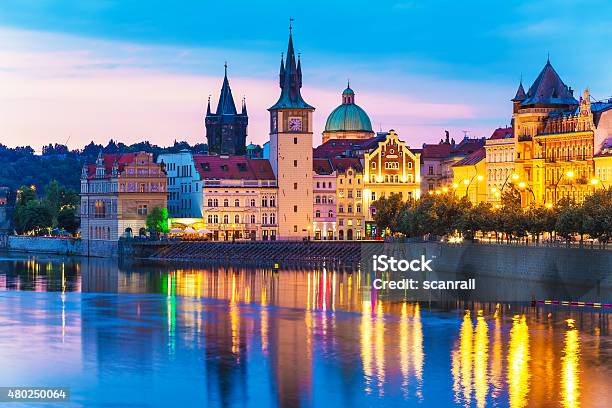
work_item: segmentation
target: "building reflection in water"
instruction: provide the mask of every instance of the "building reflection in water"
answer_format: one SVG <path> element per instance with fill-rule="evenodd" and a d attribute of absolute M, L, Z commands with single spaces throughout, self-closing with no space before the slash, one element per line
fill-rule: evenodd
<path fill-rule="evenodd" d="M 118 362 L 144 369 L 156 366 L 160 348 L 169 361 L 178 361 L 185 346 L 200 353 L 202 387 L 210 404 L 228 405 L 252 397 L 253 393 L 272 390 L 267 405 L 300 406 L 316 404 L 316 384 L 333 384 L 341 388 L 335 392 L 347 399 L 363 394 L 372 403 L 383 397 L 422 402 L 435 401 L 442 381 L 435 378 L 446 369 L 450 352 L 450 377 L 455 404 L 462 406 L 503 406 L 520 407 L 550 405 L 569 407 L 589 406 L 609 377 L 601 374 L 589 378 L 589 388 L 580 376 L 591 366 L 601 366 L 608 356 L 602 336 L 608 336 L 609 314 L 592 311 L 531 307 L 527 305 L 474 304 L 430 305 L 385 297 L 371 289 L 369 275 L 358 271 L 323 267 L 275 271 L 271 269 L 215 266 L 203 268 L 156 265 L 120 267 L 108 260 L 75 260 L 59 258 L 55 260 L 21 259 L 3 263 L 0 272 L 0 290 L 61 291 L 58 315 L 61 319 L 62 342 L 71 323 L 68 317 L 66 295 L 76 291 L 103 293 L 154 293 L 162 296 L 144 297 L 105 296 L 83 303 L 82 334 L 83 354 L 98 372 L 109 372 Z M 425 357 L 425 333 L 432 337 L 437 324 L 430 318 L 439 312 L 445 316 L 463 309 L 455 329 L 443 332 L 452 346 L 449 351 L 436 342 L 430 358 Z M 108 321 L 110 317 L 136 323 L 125 326 L 129 332 L 120 334 L 100 322 Z M 446 354 L 446 367 L 436 361 L 435 354 Z M 588 348 L 584 346 L 584 335 L 591 339 Z M 327 376 L 325 381 L 317 379 L 321 375 Z"/>

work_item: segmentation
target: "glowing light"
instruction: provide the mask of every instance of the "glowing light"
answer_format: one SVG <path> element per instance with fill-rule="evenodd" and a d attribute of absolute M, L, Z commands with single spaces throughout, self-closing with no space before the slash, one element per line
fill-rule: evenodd
<path fill-rule="evenodd" d="M 467 185 L 471 182 L 467 179 L 464 179 L 463 182 L 463 183 Z"/>
<path fill-rule="evenodd" d="M 579 363 L 580 361 L 580 344 L 579 333 L 577 329 L 573 328 L 574 323 L 573 319 L 567 319 L 572 321 L 571 329 L 566 332 L 565 337 L 562 361 L 562 373 L 561 390 L 563 407 L 571 408 L 580 408 L 580 403 L 579 399 L 580 395 Z"/>
<path fill-rule="evenodd" d="M 443 187 L 442 190 L 445 194 L 446 193 L 448 192 L 448 188 L 447 187 Z"/>
<path fill-rule="evenodd" d="M 592 185 L 596 185 L 600 183 L 600 180 L 595 178 L 593 178 L 592 180 L 591 178 L 591 183 Z"/>
<path fill-rule="evenodd" d="M 510 333 L 509 350 L 507 359 L 508 361 L 508 386 L 510 406 L 520 408 L 527 406 L 528 401 L 527 399 L 530 388 L 530 377 L 531 377 L 529 365 L 530 356 L 529 341 L 529 332 L 525 316 L 514 315 L 513 320 L 513 324 Z"/>
<path fill-rule="evenodd" d="M 430 195 L 433 195 L 433 191 L 428 191 L 429 196 Z"/>
<path fill-rule="evenodd" d="M 479 310 L 475 332 L 474 347 L 474 384 L 475 396 L 477 407 L 484 407 L 486 404 L 486 399 L 489 387 L 487 370 L 488 366 L 488 327 L 482 312 L 482 310 Z"/>
<path fill-rule="evenodd" d="M 552 203 L 546 203 L 545 206 L 546 208 L 551 209 L 553 207 Z"/>
<path fill-rule="evenodd" d="M 481 181 L 485 178 L 481 175 L 478 175 L 477 178 L 478 181 Z"/>
<path fill-rule="evenodd" d="M 496 187 L 492 187 L 491 190 L 491 192 L 496 193 L 497 192 L 497 188 Z"/>
<path fill-rule="evenodd" d="M 573 178 L 575 174 L 574 173 L 573 171 L 568 171 L 567 173 L 566 171 L 566 176 L 570 178 Z"/>
<path fill-rule="evenodd" d="M 524 189 L 526 187 L 526 183 L 524 182 L 520 182 L 518 185 L 519 188 Z"/>
<path fill-rule="evenodd" d="M 512 179 L 514 180 L 518 180 L 520 178 L 518 174 L 514 173 L 513 175 L 512 173 Z"/>
<path fill-rule="evenodd" d="M 455 183 L 451 186 L 455 189 L 459 188 L 459 184 Z"/>
<path fill-rule="evenodd" d="M 364 374 L 365 392 L 369 394 L 371 391 L 371 384 L 373 373 L 372 337 L 372 327 L 371 306 L 369 300 L 364 300 L 362 303 L 362 316 L 360 328 L 360 342 L 361 356 Z"/>
<path fill-rule="evenodd" d="M 501 197 L 501 193 L 499 192 L 495 192 L 495 197 L 497 198 Z"/>

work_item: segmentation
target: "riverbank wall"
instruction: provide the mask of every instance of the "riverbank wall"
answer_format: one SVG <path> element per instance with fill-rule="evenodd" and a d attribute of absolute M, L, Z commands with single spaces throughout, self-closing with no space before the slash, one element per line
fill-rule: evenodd
<path fill-rule="evenodd" d="M 19 236 L 11 235 L 6 238 L 5 248 L 11 251 L 31 253 L 38 253 L 62 255 L 89 256 L 94 257 L 113 258 L 117 258 L 119 254 L 118 247 L 118 243 L 113 241 L 97 240 L 84 241 L 80 239 L 52 237 L 41 237 Z"/>

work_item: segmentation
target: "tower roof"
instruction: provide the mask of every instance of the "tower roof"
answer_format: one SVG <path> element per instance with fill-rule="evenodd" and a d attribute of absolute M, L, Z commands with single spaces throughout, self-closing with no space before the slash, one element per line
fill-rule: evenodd
<path fill-rule="evenodd" d="M 355 103 L 355 93 L 348 85 L 342 94 L 342 104 L 332 111 L 326 122 L 325 128 L 325 132 L 342 132 L 361 131 L 373 134 L 371 122 L 369 117 L 363 109 Z"/>
<path fill-rule="evenodd" d="M 281 94 L 277 102 L 268 109 L 295 108 L 310 109 L 314 110 L 314 107 L 306 103 L 301 96 L 300 89 L 302 84 L 301 61 L 297 65 L 294 50 L 291 29 L 290 27 L 290 32 L 286 60 L 284 64 L 281 61 L 281 72 L 279 76 L 280 80 Z"/>
<path fill-rule="evenodd" d="M 579 105 L 578 101 L 574 98 L 573 93 L 569 87 L 563 82 L 548 59 L 546 64 L 528 91 L 526 97 L 521 104 L 522 106 L 539 104 L 552 105 Z"/>
<path fill-rule="evenodd" d="M 234 101 L 228 79 L 227 74 L 227 62 L 225 65 L 225 72 L 223 84 L 221 90 L 216 112 L 217 115 L 236 115 L 237 113 L 236 107 Z"/>
<path fill-rule="evenodd" d="M 512 100 L 513 101 L 521 101 L 525 99 L 526 98 L 526 94 L 523 87 L 522 80 L 521 80 L 515 96 Z"/>

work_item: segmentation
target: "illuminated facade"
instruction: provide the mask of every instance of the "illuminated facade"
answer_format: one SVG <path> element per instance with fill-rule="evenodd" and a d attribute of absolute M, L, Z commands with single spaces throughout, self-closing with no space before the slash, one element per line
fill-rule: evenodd
<path fill-rule="evenodd" d="M 117 155 L 100 153 L 95 164 L 85 165 L 82 170 L 81 181 L 81 232 L 83 240 L 99 240 L 116 241 L 121 236 L 130 236 L 145 233 L 146 217 L 154 207 L 166 208 L 167 200 L 167 179 L 165 170 L 163 166 L 154 162 L 152 153 L 139 152 Z"/>
<path fill-rule="evenodd" d="M 246 156 L 218 156 L 194 155 L 195 166 L 200 175 L 202 182 L 201 192 L 202 196 L 202 221 L 205 233 L 211 240 L 231 240 L 242 239 L 275 240 L 278 234 L 277 185 L 272 169 L 268 160 L 262 159 L 251 159 Z"/>
<path fill-rule="evenodd" d="M 496 129 L 490 138 L 486 140 L 485 146 L 486 156 L 486 183 L 487 201 L 493 203 L 499 203 L 501 200 L 501 193 L 512 180 L 512 176 L 514 172 L 515 142 L 513 134 L 513 130 L 510 126 L 509 128 L 500 128 Z"/>
<path fill-rule="evenodd" d="M 420 152 L 414 152 L 402 141 L 394 130 L 390 130 L 388 134 L 380 140 L 374 149 L 364 154 L 364 206 L 368 209 L 367 219 L 371 221 L 373 214 L 372 204 L 378 199 L 393 194 L 399 194 L 404 200 L 420 198 Z"/>
<path fill-rule="evenodd" d="M 366 216 L 364 202 L 364 183 L 363 172 L 361 162 L 358 158 L 334 158 L 332 162 L 337 175 L 336 185 L 337 197 L 337 235 L 339 240 L 359 240 L 365 238 L 365 222 Z"/>
<path fill-rule="evenodd" d="M 313 176 L 314 216 L 313 228 L 315 240 L 332 240 L 337 239 L 336 226 L 336 180 L 337 174 L 330 159 L 313 159 L 313 168 L 314 172 Z"/>
<path fill-rule="evenodd" d="M 454 178 L 454 182 L 452 186 L 457 196 L 462 197 L 467 197 L 473 205 L 487 200 L 487 181 L 484 175 L 486 166 L 485 155 L 485 148 L 482 148 L 453 165 Z"/>
<path fill-rule="evenodd" d="M 526 94 L 521 84 L 513 101 L 513 124 L 515 139 L 515 170 L 520 180 L 519 185 L 523 191 L 522 195 L 523 205 L 551 205 L 564 198 L 581 202 L 595 189 L 595 165 L 594 156 L 600 149 L 602 145 L 612 134 L 612 102 L 598 102 L 592 103 L 589 91 L 585 90 L 579 101 L 574 98 L 573 90 L 564 83 L 548 61 Z"/>

